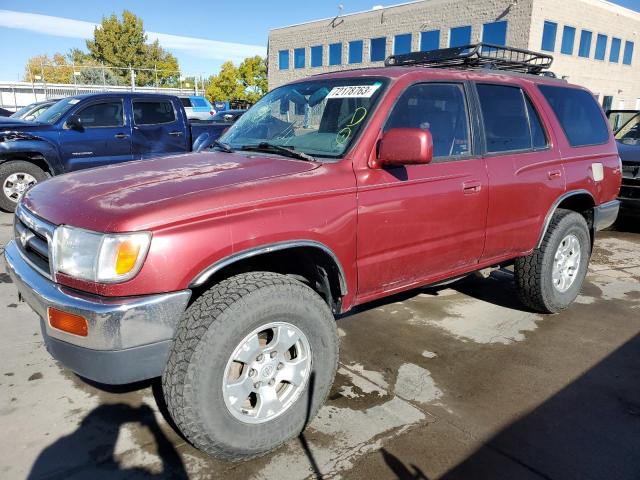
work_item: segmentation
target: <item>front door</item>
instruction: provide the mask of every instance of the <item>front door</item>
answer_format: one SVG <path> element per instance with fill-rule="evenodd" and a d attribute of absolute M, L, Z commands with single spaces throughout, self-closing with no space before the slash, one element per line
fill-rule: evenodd
<path fill-rule="evenodd" d="M 67 165 L 66 171 L 71 171 L 132 160 L 131 139 L 131 125 L 127 124 L 124 113 L 123 98 L 111 98 L 82 106 L 74 115 L 78 118 L 81 128 L 62 128 L 60 135 L 60 147 L 64 163 Z"/>
<path fill-rule="evenodd" d="M 422 128 L 431 130 L 434 146 L 434 159 L 430 164 L 378 169 L 368 169 L 357 172 L 358 182 L 358 301 L 366 301 L 409 286 L 425 283 L 477 263 L 483 252 L 488 196 L 486 167 L 483 159 L 472 155 L 469 110 L 464 85 L 456 83 L 424 83 L 411 86 L 401 95 L 386 123 L 384 131 L 394 128 Z"/>
<path fill-rule="evenodd" d="M 187 138 L 189 132 L 185 132 L 185 122 L 178 113 L 172 101 L 166 97 L 161 99 L 134 99 L 132 103 L 133 117 L 133 125 L 132 148 L 135 159 L 182 153 L 188 151 Z"/>

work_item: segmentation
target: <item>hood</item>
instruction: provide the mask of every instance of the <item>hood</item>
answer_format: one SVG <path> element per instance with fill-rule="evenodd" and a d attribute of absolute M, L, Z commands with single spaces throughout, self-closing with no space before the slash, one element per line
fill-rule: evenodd
<path fill-rule="evenodd" d="M 35 186 L 23 198 L 24 205 L 37 215 L 55 224 L 65 224 L 97 231 L 112 232 L 151 229 L 185 218 L 192 218 L 216 209 L 223 209 L 228 205 L 249 201 L 250 197 L 268 198 L 271 191 L 265 183 L 266 179 L 282 176 L 294 176 L 317 168 L 319 164 L 281 157 L 237 154 L 218 152 L 202 152 L 136 161 L 76 172 L 55 177 Z"/>
<path fill-rule="evenodd" d="M 0 117 L 0 133 L 7 131 L 27 131 L 48 130 L 52 128 L 50 124 L 32 122 L 14 118 L 6 117 Z"/>
<path fill-rule="evenodd" d="M 640 164 L 640 144 L 636 144 L 634 145 L 630 144 L 626 144 L 616 140 L 619 156 L 623 162 L 629 162 L 636 163 Z"/>

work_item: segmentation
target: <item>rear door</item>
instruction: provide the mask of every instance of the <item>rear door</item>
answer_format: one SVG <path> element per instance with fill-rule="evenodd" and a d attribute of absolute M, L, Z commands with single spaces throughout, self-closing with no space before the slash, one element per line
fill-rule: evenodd
<path fill-rule="evenodd" d="M 473 153 L 471 141 L 472 124 L 467 101 L 467 90 L 463 83 L 421 83 L 410 86 L 400 95 L 385 124 L 384 131 L 396 128 L 418 128 L 430 130 L 434 145 L 434 160 L 428 164 L 379 169 L 368 169 L 358 173 L 358 298 L 365 301 L 410 285 L 423 283 L 476 264 L 483 252 L 488 195 L 485 160 Z"/>
<path fill-rule="evenodd" d="M 131 144 L 131 126 L 126 120 L 124 113 L 124 98 L 112 98 L 98 100 L 84 104 L 71 113 L 77 116 L 82 126 L 82 129 L 72 129 L 64 127 L 60 132 L 60 150 L 68 171 L 126 161 L 133 159 Z"/>
<path fill-rule="evenodd" d="M 549 134 L 548 121 L 544 121 L 540 109 L 536 108 L 529 94 L 519 85 L 477 82 L 476 87 L 484 130 L 484 149 L 489 180 L 489 206 L 487 220 L 487 233 L 484 259 L 502 258 L 522 253 L 534 246 L 540 232 L 540 226 L 554 201 L 561 196 L 565 189 L 565 180 L 563 164 L 557 144 Z"/>
<path fill-rule="evenodd" d="M 133 98 L 132 103 L 133 120 L 132 139 L 132 149 L 134 158 L 146 158 L 185 152 L 189 150 L 187 135 L 185 129 L 186 122 L 170 98 Z"/>

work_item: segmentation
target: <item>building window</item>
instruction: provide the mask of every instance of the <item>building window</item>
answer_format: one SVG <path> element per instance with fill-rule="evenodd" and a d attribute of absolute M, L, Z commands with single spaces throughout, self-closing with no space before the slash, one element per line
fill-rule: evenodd
<path fill-rule="evenodd" d="M 631 41 L 626 41 L 623 56 L 623 64 L 627 65 L 631 65 L 632 61 L 634 45 L 635 44 Z"/>
<path fill-rule="evenodd" d="M 430 31 L 421 32 L 420 49 L 422 51 L 427 51 L 439 49 L 440 39 L 440 30 L 432 30 Z"/>
<path fill-rule="evenodd" d="M 619 38 L 612 37 L 610 52 L 609 59 L 610 62 L 617 63 L 619 60 L 621 41 Z"/>
<path fill-rule="evenodd" d="M 285 70 L 289 69 L 289 51 L 287 50 L 280 50 L 279 53 L 279 61 L 278 65 L 280 70 Z"/>
<path fill-rule="evenodd" d="M 370 44 L 370 59 L 372 62 L 379 61 L 384 61 L 386 57 L 386 37 L 377 38 L 371 39 Z"/>
<path fill-rule="evenodd" d="M 483 24 L 482 38 L 482 42 L 489 43 L 497 45 L 506 45 L 507 21 L 499 21 L 499 22 L 487 23 Z"/>
<path fill-rule="evenodd" d="M 471 26 L 464 26 L 460 27 L 450 28 L 450 34 L 449 45 L 450 47 L 463 46 L 467 45 L 471 43 Z"/>
<path fill-rule="evenodd" d="M 561 49 L 561 53 L 569 55 L 573 55 L 573 50 L 575 38 L 576 28 L 568 26 L 564 26 L 562 38 Z"/>
<path fill-rule="evenodd" d="M 557 30 L 557 23 L 546 21 L 544 23 L 542 41 L 541 49 L 547 51 L 553 52 L 555 49 L 555 45 Z"/>
<path fill-rule="evenodd" d="M 590 54 L 590 50 L 592 37 L 592 32 L 586 30 L 582 30 L 581 33 L 579 45 L 578 54 L 580 57 L 589 58 Z"/>
<path fill-rule="evenodd" d="M 312 46 L 311 49 L 311 67 L 321 67 L 323 64 L 323 48 L 322 44 L 317 46 Z"/>
<path fill-rule="evenodd" d="M 335 43 L 329 45 L 329 65 L 342 65 L 342 43 Z"/>
<path fill-rule="evenodd" d="M 349 64 L 361 63 L 363 58 L 363 40 L 353 41 L 349 42 L 349 54 L 348 56 Z"/>
<path fill-rule="evenodd" d="M 602 105 L 604 111 L 605 109 L 605 112 L 612 109 L 611 108 L 613 103 L 613 96 L 605 95 L 603 98 Z"/>
<path fill-rule="evenodd" d="M 298 48 L 294 50 L 294 68 L 299 69 L 304 68 L 306 63 L 305 56 L 305 48 Z"/>
<path fill-rule="evenodd" d="M 595 50 L 595 54 L 594 58 L 597 60 L 605 60 L 605 55 L 607 43 L 607 36 L 602 34 L 598 34 L 597 37 Z"/>
<path fill-rule="evenodd" d="M 411 51 L 412 36 L 410 33 L 404 34 L 396 35 L 394 41 L 394 54 L 398 55 L 399 54 L 403 54 L 410 53 Z"/>

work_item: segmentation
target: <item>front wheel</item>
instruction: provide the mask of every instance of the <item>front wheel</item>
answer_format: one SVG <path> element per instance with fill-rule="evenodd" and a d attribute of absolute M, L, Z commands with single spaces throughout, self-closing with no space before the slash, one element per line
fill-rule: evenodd
<path fill-rule="evenodd" d="M 24 192 L 37 183 L 46 179 L 47 175 L 44 171 L 34 164 L 23 160 L 5 161 L 0 166 L 0 184 L 2 188 L 0 195 L 0 209 L 10 212 L 14 211 L 20 198 Z"/>
<path fill-rule="evenodd" d="M 516 260 L 514 270 L 518 296 L 523 303 L 534 310 L 546 313 L 555 313 L 569 306 L 578 295 L 587 272 L 591 251 L 591 238 L 585 218 L 578 213 L 562 209 L 558 209 L 553 216 L 548 229 L 540 246 L 529 255 Z"/>
<path fill-rule="evenodd" d="M 256 272 L 234 276 L 213 287 L 198 298 L 188 309 L 179 327 L 163 377 L 163 390 L 169 411 L 177 427 L 198 448 L 211 455 L 230 460 L 241 460 L 267 453 L 301 432 L 325 401 L 334 379 L 338 360 L 338 338 L 334 319 L 328 307 L 319 295 L 301 282 L 283 275 L 265 272 Z"/>

